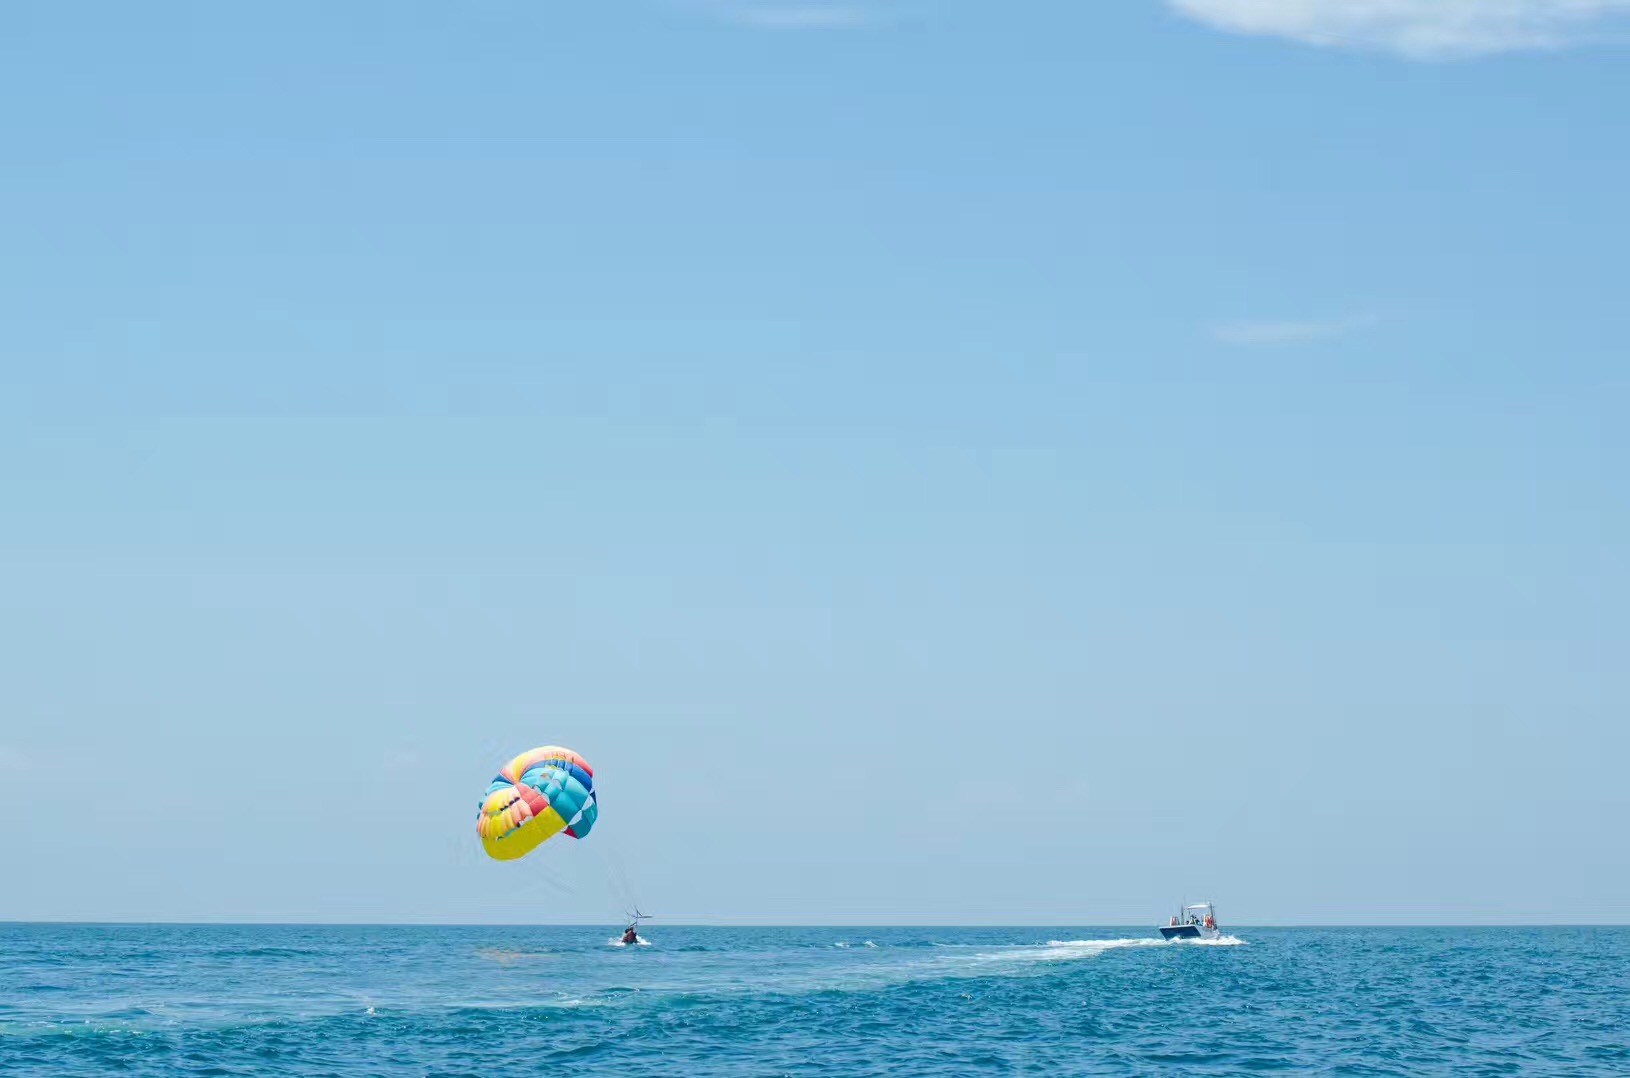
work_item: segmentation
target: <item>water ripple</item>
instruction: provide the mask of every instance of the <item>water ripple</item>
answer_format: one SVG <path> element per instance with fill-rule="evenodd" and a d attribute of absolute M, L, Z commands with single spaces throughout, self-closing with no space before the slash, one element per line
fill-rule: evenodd
<path fill-rule="evenodd" d="M 1630 1073 L 1630 929 L 1265 930 L 1241 933 L 1234 946 L 1168 945 L 1141 932 L 1000 930 L 651 929 L 656 945 L 641 952 L 606 947 L 604 929 L 0 925 L 0 1071 L 8 1075 L 484 1075 L 557 1063 L 581 1075 L 1079 1075 L 1312 1073 L 1334 1075 L 1520 1074 L 1615 1075 Z"/>

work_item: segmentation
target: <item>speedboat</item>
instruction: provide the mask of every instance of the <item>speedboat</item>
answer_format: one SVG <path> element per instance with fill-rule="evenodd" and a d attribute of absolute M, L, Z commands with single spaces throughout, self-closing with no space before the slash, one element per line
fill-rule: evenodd
<path fill-rule="evenodd" d="M 1218 939 L 1221 934 L 1215 916 L 1214 906 L 1210 902 L 1181 906 L 1176 915 L 1172 916 L 1168 924 L 1158 929 L 1165 940 L 1197 939 Z"/>

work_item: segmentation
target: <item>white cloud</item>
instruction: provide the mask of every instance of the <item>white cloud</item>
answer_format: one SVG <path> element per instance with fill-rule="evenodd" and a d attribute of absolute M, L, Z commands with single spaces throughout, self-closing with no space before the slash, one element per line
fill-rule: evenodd
<path fill-rule="evenodd" d="M 1364 315 L 1332 320 L 1277 320 L 1232 322 L 1214 327 L 1211 334 L 1218 340 L 1227 344 L 1245 346 L 1285 345 L 1330 340 L 1351 335 L 1375 324 L 1375 316 Z"/>
<path fill-rule="evenodd" d="M 824 30 L 857 28 L 874 24 L 881 18 L 879 12 L 870 4 L 835 2 L 828 0 L 710 0 L 704 7 L 716 17 L 739 25 L 757 28 L 781 30 Z"/>
<path fill-rule="evenodd" d="M 1416 59 L 1440 59 L 1528 49 L 1555 48 L 1602 38 L 1629 24 L 1630 0 L 1166 0 L 1172 8 L 1193 19 L 1230 32 L 1286 38 L 1311 45 L 1387 51 Z"/>

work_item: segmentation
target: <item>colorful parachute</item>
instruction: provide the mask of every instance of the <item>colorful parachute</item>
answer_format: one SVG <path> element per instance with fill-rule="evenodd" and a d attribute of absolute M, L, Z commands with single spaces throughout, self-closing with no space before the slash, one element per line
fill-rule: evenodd
<path fill-rule="evenodd" d="M 559 832 L 580 839 L 589 833 L 599 812 L 593 789 L 593 770 L 577 753 L 562 747 L 546 746 L 521 754 L 504 767 L 492 781 L 479 808 L 476 830 L 488 855 L 497 860 L 519 859 Z"/>

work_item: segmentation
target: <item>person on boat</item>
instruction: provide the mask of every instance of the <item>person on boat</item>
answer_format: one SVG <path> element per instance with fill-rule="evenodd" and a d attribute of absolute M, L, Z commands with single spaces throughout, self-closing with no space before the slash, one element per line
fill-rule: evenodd
<path fill-rule="evenodd" d="M 627 928 L 621 938 L 621 942 L 626 945 L 631 945 L 638 942 L 638 938 L 636 930 L 636 926 L 631 924 Z"/>

